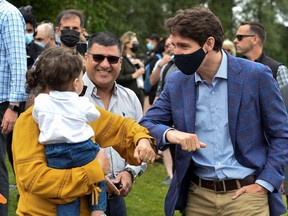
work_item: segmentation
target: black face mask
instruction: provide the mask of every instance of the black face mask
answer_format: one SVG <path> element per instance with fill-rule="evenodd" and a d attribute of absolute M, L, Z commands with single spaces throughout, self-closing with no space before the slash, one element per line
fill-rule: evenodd
<path fill-rule="evenodd" d="M 78 44 L 76 43 L 79 42 L 80 38 L 80 33 L 74 30 L 70 30 L 71 29 L 67 30 L 61 30 L 61 34 L 60 39 L 63 44 L 67 47 L 74 47 Z"/>
<path fill-rule="evenodd" d="M 139 48 L 139 44 L 137 43 L 133 43 L 131 50 L 133 52 L 137 52 Z"/>
<path fill-rule="evenodd" d="M 206 54 L 202 48 L 200 48 L 200 49 L 190 54 L 184 54 L 174 55 L 174 58 L 175 64 L 181 72 L 182 72 L 187 75 L 193 75 L 197 70 L 203 61 L 207 53 Z"/>

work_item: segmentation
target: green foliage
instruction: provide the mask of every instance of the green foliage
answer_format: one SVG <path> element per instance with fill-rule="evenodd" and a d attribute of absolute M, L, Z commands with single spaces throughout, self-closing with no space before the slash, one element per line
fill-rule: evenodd
<path fill-rule="evenodd" d="M 48 20 L 54 22 L 57 15 L 61 10 L 72 8 L 81 10 L 85 14 L 86 22 L 86 28 L 88 32 L 106 31 L 110 31 L 120 36 L 127 31 L 132 31 L 136 33 L 142 50 L 144 52 L 145 38 L 152 33 L 157 33 L 161 36 L 165 36 L 166 32 L 163 27 L 166 19 L 174 15 L 177 10 L 182 9 L 189 8 L 200 4 L 209 7 L 219 18 L 223 26 L 226 38 L 233 40 L 236 31 L 241 21 L 259 21 L 265 26 L 267 33 L 267 41 L 265 44 L 265 50 L 266 54 L 288 65 L 288 50 L 282 48 L 287 47 L 287 28 L 283 24 L 284 21 L 288 26 L 288 0 L 227 0 L 223 1 L 215 0 L 119 0 L 64 0 L 60 1 L 54 0 L 39 1 L 25 0 L 10 0 L 11 3 L 18 7 L 29 4 L 33 6 L 33 12 L 38 21 Z M 239 13 L 232 11 L 235 6 L 241 7 L 242 12 Z M 283 20 L 279 23 L 279 16 Z"/>

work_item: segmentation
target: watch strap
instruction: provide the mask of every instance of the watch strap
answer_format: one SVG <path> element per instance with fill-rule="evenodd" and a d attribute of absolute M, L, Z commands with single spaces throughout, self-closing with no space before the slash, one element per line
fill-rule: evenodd
<path fill-rule="evenodd" d="M 14 111 L 15 112 L 19 112 L 20 109 L 19 106 L 10 104 L 9 103 L 8 108 Z"/>
<path fill-rule="evenodd" d="M 122 171 L 127 171 L 131 176 L 133 184 L 134 183 L 137 177 L 137 175 L 135 171 L 129 167 L 126 168 Z"/>

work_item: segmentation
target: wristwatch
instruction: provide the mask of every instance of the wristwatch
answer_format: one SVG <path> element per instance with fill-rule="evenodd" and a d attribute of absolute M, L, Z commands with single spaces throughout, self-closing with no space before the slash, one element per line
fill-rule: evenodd
<path fill-rule="evenodd" d="M 137 177 L 137 175 L 135 171 L 129 167 L 126 168 L 122 171 L 127 171 L 131 176 L 133 184 L 134 183 Z"/>
<path fill-rule="evenodd" d="M 9 109 L 13 110 L 13 111 L 18 113 L 20 109 L 19 106 L 10 104 L 8 106 Z"/>

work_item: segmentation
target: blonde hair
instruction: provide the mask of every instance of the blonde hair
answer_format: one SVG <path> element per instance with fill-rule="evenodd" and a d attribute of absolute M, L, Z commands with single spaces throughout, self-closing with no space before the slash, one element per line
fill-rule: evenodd
<path fill-rule="evenodd" d="M 123 55 L 126 55 L 127 53 L 126 51 L 127 47 L 126 49 L 126 44 L 130 42 L 134 36 L 135 37 L 136 37 L 136 33 L 135 33 L 131 31 L 128 31 L 126 32 L 122 35 L 120 39 L 122 44 L 122 49 Z"/>
<path fill-rule="evenodd" d="M 227 52 L 234 56 L 236 56 L 236 51 L 234 43 L 228 39 L 227 39 L 225 40 L 224 40 L 222 45 L 222 49 L 226 50 Z"/>

